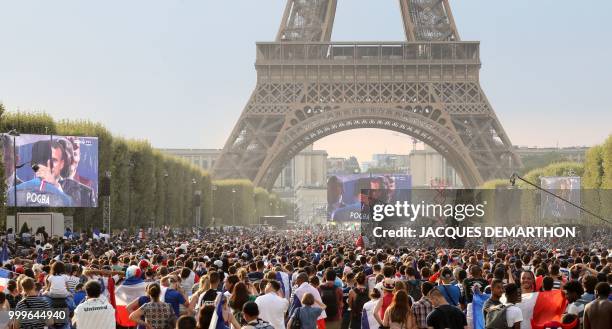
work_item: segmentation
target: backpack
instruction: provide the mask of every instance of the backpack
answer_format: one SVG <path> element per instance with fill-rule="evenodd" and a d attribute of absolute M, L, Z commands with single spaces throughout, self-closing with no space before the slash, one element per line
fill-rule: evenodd
<path fill-rule="evenodd" d="M 351 307 L 351 317 L 356 318 L 360 317 L 363 309 L 363 305 L 369 301 L 369 297 L 368 290 L 367 288 L 363 288 L 359 289 L 357 288 L 352 289 L 355 291 L 356 296 Z"/>
<path fill-rule="evenodd" d="M 419 280 L 406 280 L 405 282 L 408 288 L 408 293 L 412 298 L 414 302 L 418 301 L 422 298 L 422 294 Z"/>
<path fill-rule="evenodd" d="M 301 323 L 300 314 L 301 307 L 299 307 L 295 309 L 294 314 L 292 318 L 292 324 L 290 329 L 301 329 L 302 327 Z"/>
<path fill-rule="evenodd" d="M 321 298 L 323 303 L 328 307 L 325 309 L 326 315 L 327 313 L 327 318 L 333 319 L 337 317 L 338 313 L 338 304 L 336 290 L 336 286 L 330 286 L 326 284 L 320 287 Z"/>
<path fill-rule="evenodd" d="M 252 323 L 252 322 L 243 327 L 245 329 L 274 329 L 274 327 L 267 322 L 261 319 L 257 319 L 256 321 L 258 321 L 256 323 Z"/>
<path fill-rule="evenodd" d="M 485 323 L 485 329 L 508 329 L 507 322 L 507 318 L 506 314 L 507 306 L 505 305 L 498 305 L 498 306 L 491 308 L 488 312 L 486 316 Z"/>

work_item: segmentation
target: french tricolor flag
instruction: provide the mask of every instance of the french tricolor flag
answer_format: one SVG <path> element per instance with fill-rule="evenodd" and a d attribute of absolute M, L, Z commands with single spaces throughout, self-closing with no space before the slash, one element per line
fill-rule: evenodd
<path fill-rule="evenodd" d="M 3 292 L 6 288 L 8 284 L 8 282 L 10 278 L 11 272 L 5 269 L 0 268 L 0 292 Z"/>
<path fill-rule="evenodd" d="M 119 286 L 115 290 L 114 294 L 116 314 L 116 320 L 118 324 L 124 327 L 133 327 L 137 325 L 129 319 L 129 313 L 127 310 L 127 305 L 140 297 L 145 295 L 146 284 L 140 277 L 140 269 L 136 266 L 130 266 L 126 272 L 127 279 Z"/>

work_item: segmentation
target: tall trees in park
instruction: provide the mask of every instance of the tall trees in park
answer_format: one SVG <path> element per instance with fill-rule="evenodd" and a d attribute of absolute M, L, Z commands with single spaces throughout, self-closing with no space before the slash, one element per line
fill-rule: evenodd
<path fill-rule="evenodd" d="M 200 203 L 200 224 L 209 225 L 213 216 L 213 187 L 210 174 L 182 159 L 165 155 L 152 148 L 148 142 L 139 140 L 128 140 L 114 136 L 102 125 L 86 121 L 62 121 L 56 122 L 47 114 L 17 113 L 6 113 L 0 103 L 0 133 L 16 129 L 22 134 L 44 134 L 84 136 L 94 136 L 99 138 L 99 183 L 108 172 L 111 177 L 111 228 L 138 227 L 153 225 L 191 226 L 195 221 L 197 204 Z M 237 225 L 253 224 L 258 216 L 272 214 L 274 209 L 280 208 L 276 197 L 258 189 L 256 194 L 250 181 L 217 181 L 219 196 L 215 201 L 216 225 L 224 224 L 229 225 L 229 212 L 232 208 L 232 202 Z M 98 208 L 65 208 L 52 210 L 72 216 L 76 227 L 81 228 L 101 227 L 103 216 L 103 200 L 100 198 Z M 0 222 L 4 222 L 7 212 L 14 213 L 14 209 L 6 210 L 4 197 L 5 181 L 0 156 Z M 17 209 L 17 211 L 30 211 L 33 209 Z M 42 211 L 51 211 L 51 209 L 38 209 Z"/>

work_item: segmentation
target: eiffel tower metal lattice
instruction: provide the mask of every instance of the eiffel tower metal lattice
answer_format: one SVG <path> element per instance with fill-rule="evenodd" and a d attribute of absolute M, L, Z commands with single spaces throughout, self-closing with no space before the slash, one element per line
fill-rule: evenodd
<path fill-rule="evenodd" d="M 256 185 L 271 188 L 284 165 L 303 148 L 323 137 L 345 130 L 360 128 L 380 128 L 396 131 L 415 137 L 433 147 L 447 159 L 459 174 L 465 186 L 474 187 L 489 179 L 509 176 L 520 163 L 507 136 L 480 86 L 479 79 L 480 62 L 478 42 L 461 41 L 447 0 L 399 0 L 407 42 L 330 42 L 337 0 L 288 0 L 276 41 L 256 43 L 257 85 L 231 134 L 213 171 L 215 178 L 250 178 Z"/>

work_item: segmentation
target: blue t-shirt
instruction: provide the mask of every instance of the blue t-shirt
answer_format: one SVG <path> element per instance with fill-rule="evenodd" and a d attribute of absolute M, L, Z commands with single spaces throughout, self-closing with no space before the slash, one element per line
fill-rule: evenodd
<path fill-rule="evenodd" d="M 86 297 L 86 292 L 84 291 L 77 291 L 74 295 L 73 299 L 74 301 L 75 306 L 79 305 Z"/>
<path fill-rule="evenodd" d="M 439 285 L 437 288 L 442 294 L 445 298 L 448 303 L 453 306 L 458 306 L 461 300 L 460 301 L 461 296 L 461 292 L 459 288 L 455 285 L 446 285 L 442 284 L 444 285 Z"/>
<path fill-rule="evenodd" d="M 175 313 L 177 317 L 179 316 L 180 312 L 180 305 L 184 304 L 186 301 L 183 296 L 182 294 L 181 294 L 177 291 L 173 289 L 167 289 L 165 295 L 165 302 L 170 304 L 174 310 Z"/>

